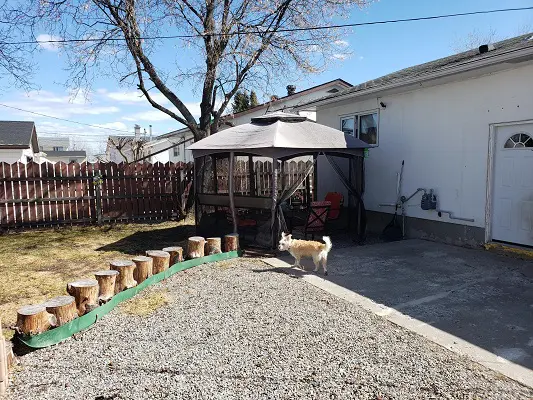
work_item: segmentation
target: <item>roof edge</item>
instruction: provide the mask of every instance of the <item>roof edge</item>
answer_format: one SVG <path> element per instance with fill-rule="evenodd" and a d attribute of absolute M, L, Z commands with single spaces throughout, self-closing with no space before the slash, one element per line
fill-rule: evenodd
<path fill-rule="evenodd" d="M 427 74 L 413 78 L 402 79 L 392 84 L 365 89 L 359 91 L 346 93 L 341 93 L 335 96 L 313 100 L 301 105 L 295 107 L 296 109 L 301 110 L 308 106 L 320 106 L 363 96 L 374 93 L 378 93 L 411 85 L 458 74 L 464 72 L 472 71 L 478 69 L 522 58 L 525 56 L 533 56 L 533 44 L 524 48 L 514 49 L 489 57 L 473 60 L 469 60 L 457 65 L 452 66 L 448 68 L 444 68 L 436 72 Z"/>

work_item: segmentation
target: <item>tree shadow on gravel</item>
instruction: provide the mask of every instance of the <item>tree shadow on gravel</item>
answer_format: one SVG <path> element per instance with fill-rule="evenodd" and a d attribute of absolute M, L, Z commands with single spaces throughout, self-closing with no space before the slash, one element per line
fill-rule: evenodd
<path fill-rule="evenodd" d="M 195 225 L 182 225 L 176 227 L 164 229 L 159 229 L 151 231 L 139 231 L 132 234 L 119 240 L 96 249 L 98 251 L 115 251 L 127 254 L 143 254 L 150 249 L 159 250 L 165 247 L 176 246 L 184 246 L 188 238 L 195 235 Z"/>

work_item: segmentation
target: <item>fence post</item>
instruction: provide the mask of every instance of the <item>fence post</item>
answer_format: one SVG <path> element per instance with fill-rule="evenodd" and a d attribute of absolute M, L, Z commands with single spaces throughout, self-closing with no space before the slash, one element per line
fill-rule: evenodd
<path fill-rule="evenodd" d="M 100 225 L 102 224 L 102 212 L 101 191 L 102 177 L 99 171 L 93 178 L 93 182 L 95 191 L 96 203 L 96 210 L 97 224 Z"/>

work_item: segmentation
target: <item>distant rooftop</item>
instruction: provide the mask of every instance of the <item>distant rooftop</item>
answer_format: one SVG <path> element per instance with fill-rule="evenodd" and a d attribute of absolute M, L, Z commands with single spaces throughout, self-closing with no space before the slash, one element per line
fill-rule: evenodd
<path fill-rule="evenodd" d="M 0 147 L 26 148 L 30 147 L 30 145 L 35 126 L 33 121 L 0 121 Z"/>

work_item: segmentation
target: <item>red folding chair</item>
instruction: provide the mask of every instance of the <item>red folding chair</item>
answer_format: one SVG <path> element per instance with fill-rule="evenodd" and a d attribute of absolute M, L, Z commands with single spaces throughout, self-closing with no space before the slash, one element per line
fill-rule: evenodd
<path fill-rule="evenodd" d="M 326 229 L 326 223 L 328 218 L 328 214 L 331 206 L 331 202 L 327 201 L 321 201 L 319 202 L 312 202 L 309 207 L 308 212 L 307 219 L 303 227 L 303 234 L 305 239 L 307 239 L 308 234 L 311 234 L 312 239 L 314 239 L 314 233 L 325 233 Z"/>
<path fill-rule="evenodd" d="M 328 215 L 328 219 L 331 220 L 335 220 L 339 218 L 342 204 L 344 199 L 342 194 L 337 192 L 329 192 L 325 197 L 325 201 L 327 201 L 331 202 L 331 207 Z"/>

